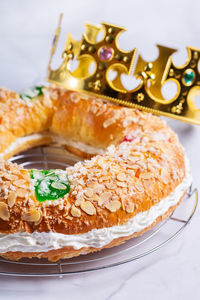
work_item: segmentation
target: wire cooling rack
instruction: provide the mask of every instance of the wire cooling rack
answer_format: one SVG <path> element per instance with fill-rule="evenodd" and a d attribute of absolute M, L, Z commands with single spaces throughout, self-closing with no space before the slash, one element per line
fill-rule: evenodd
<path fill-rule="evenodd" d="M 198 201 L 198 191 L 190 187 L 184 199 L 179 206 L 169 218 L 156 226 L 151 230 L 139 237 L 134 238 L 119 246 L 108 249 L 105 249 L 99 252 L 86 255 L 82 255 L 76 258 L 61 260 L 55 263 L 49 262 L 43 259 L 23 259 L 17 262 L 13 262 L 2 258 L 0 258 L 0 275 L 21 276 L 58 276 L 61 278 L 65 275 L 84 273 L 108 268 L 116 266 L 140 259 L 145 256 L 159 249 L 178 236 L 189 223 L 195 212 Z M 35 148 L 13 157 L 11 161 L 20 164 L 26 168 L 49 169 L 54 169 L 56 168 L 63 169 L 74 164 L 80 160 L 62 148 L 55 146 L 47 146 Z"/>

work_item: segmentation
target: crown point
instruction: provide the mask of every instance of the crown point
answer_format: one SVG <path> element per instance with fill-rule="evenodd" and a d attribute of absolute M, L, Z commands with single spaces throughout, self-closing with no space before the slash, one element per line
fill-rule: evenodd
<path fill-rule="evenodd" d="M 113 53 L 113 49 L 109 47 L 105 46 L 101 48 L 99 54 L 100 59 L 103 61 L 108 61 L 112 59 Z"/>

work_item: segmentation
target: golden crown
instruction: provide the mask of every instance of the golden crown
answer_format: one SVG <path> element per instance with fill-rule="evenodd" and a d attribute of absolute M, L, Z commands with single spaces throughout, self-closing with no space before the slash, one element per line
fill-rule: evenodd
<path fill-rule="evenodd" d="M 82 37 L 81 41 L 74 40 L 70 33 L 68 34 L 63 55 L 63 62 L 57 70 L 52 70 L 50 66 L 57 44 L 60 30 L 62 15 L 61 15 L 54 39 L 48 69 L 48 76 L 47 80 L 51 83 L 58 85 L 70 90 L 86 92 L 129 107 L 134 107 L 148 111 L 153 113 L 170 117 L 191 123 L 200 124 L 200 110 L 195 104 L 195 98 L 200 91 L 200 73 L 198 69 L 198 65 L 200 57 L 200 50 L 187 46 L 188 56 L 187 62 L 183 66 L 178 67 L 173 63 L 171 55 L 178 50 L 158 45 L 159 57 L 154 62 L 146 62 L 139 54 L 133 74 L 131 74 L 136 57 L 136 48 L 131 51 L 125 52 L 120 49 L 118 43 L 118 36 L 126 30 L 122 27 L 116 26 L 106 23 L 102 23 L 102 26 L 98 26 L 89 24 L 85 24 L 86 32 Z M 171 100 L 166 100 L 162 94 L 162 89 L 163 85 L 170 81 L 175 83 L 177 88 L 175 96 Z M 121 79 L 122 74 L 133 76 L 140 79 L 139 85 L 135 88 L 131 90 L 127 90 L 124 86 Z M 72 72 L 70 62 L 76 57 L 79 63 L 77 68 Z M 101 41 L 97 41 L 97 37 L 103 29 L 104 35 Z M 109 73 L 112 69 L 116 75 L 114 79 L 109 79 Z M 95 64 L 95 68 L 91 74 L 91 64 Z"/>

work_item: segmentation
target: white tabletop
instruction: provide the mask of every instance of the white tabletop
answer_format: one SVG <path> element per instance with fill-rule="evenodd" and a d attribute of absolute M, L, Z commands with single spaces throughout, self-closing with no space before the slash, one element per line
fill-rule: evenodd
<path fill-rule="evenodd" d="M 174 58 L 176 62 L 184 63 L 187 56 L 184 46 L 188 45 L 200 47 L 200 24 L 199 19 L 200 1 L 172 0 L 165 1 L 157 0 L 146 1 L 120 0 L 101 0 L 97 1 L 87 0 L 75 0 L 71 1 L 61 0 L 23 0 L 19 1 L 0 0 L 0 36 L 1 40 L 0 53 L 0 85 L 17 91 L 28 86 L 38 83 L 43 82 L 45 78 L 51 43 L 60 12 L 64 12 L 62 43 L 68 30 L 77 38 L 80 38 L 83 28 L 83 21 L 99 23 L 103 21 L 127 27 L 128 30 L 120 40 L 123 49 L 127 50 L 138 46 L 146 59 L 156 59 L 156 53 L 155 43 L 163 44 L 181 50 Z M 0 276 L 0 299 L 84 299 L 163 299 L 200 299 L 200 252 L 199 207 L 195 216 L 186 231 L 177 239 L 160 250 L 140 260 L 118 267 L 89 274 L 69 276 L 62 279 L 54 278 L 14 278 Z M 194 185 L 200 188 L 199 176 L 200 158 L 199 152 L 200 138 L 200 127 L 169 120 L 170 124 L 178 134 L 185 148 L 191 163 L 191 167 L 194 179 Z"/>

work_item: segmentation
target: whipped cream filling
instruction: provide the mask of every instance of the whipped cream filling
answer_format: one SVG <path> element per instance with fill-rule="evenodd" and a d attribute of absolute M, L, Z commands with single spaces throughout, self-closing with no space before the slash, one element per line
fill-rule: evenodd
<path fill-rule="evenodd" d="M 113 240 L 121 237 L 125 237 L 141 231 L 154 223 L 158 217 L 166 213 L 169 209 L 171 207 L 177 204 L 181 198 L 191 185 L 192 180 L 191 173 L 190 173 L 188 160 L 186 158 L 186 173 L 183 180 L 170 195 L 163 199 L 158 203 L 153 206 L 147 211 L 139 213 L 132 218 L 127 222 L 123 224 L 101 229 L 94 229 L 86 233 L 81 234 L 67 235 L 54 232 L 43 232 L 41 233 L 36 231 L 32 233 L 20 232 L 12 234 L 0 234 L 0 253 L 4 253 L 10 251 L 33 252 L 46 252 L 50 250 L 55 250 L 63 247 L 70 246 L 76 249 L 80 249 L 84 247 L 89 247 L 100 248 L 106 246 Z"/>
<path fill-rule="evenodd" d="M 53 142 L 58 144 L 61 145 L 65 145 L 73 147 L 78 149 L 86 153 L 91 154 L 103 154 L 105 153 L 105 149 L 104 148 L 96 147 L 79 142 L 67 139 L 67 140 L 62 137 L 58 135 L 54 135 L 52 134 L 51 136 L 53 140 Z"/>
<path fill-rule="evenodd" d="M 45 137 L 52 137 L 47 133 L 37 133 L 35 134 L 34 134 L 22 137 L 17 138 L 15 141 L 10 144 L 8 148 L 7 148 L 0 154 L 0 158 L 2 158 L 5 156 L 3 155 L 9 154 L 16 151 L 19 147 L 28 142 L 34 141 L 35 140 L 39 140 Z"/>
<path fill-rule="evenodd" d="M 63 138 L 53 134 L 46 132 L 43 132 L 39 133 L 33 134 L 26 136 L 17 138 L 16 140 L 9 145 L 7 149 L 5 149 L 3 153 L 0 154 L 0 158 L 4 158 L 4 155 L 12 153 L 16 151 L 22 145 L 35 140 L 39 140 L 45 137 L 47 137 L 51 138 L 53 143 L 56 143 L 60 145 L 64 145 L 71 146 L 89 154 L 103 154 L 105 153 L 105 149 L 91 146 L 80 142 L 76 142 L 72 140 L 67 140 Z"/>

